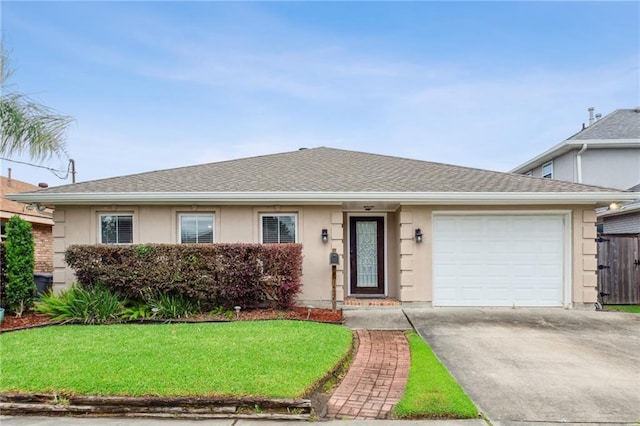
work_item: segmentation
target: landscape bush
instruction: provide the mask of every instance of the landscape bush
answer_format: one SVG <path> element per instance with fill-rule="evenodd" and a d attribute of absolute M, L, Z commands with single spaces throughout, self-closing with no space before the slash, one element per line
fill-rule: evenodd
<path fill-rule="evenodd" d="M 63 290 L 58 296 L 52 293 L 41 295 L 41 301 L 36 303 L 35 307 L 38 312 L 44 313 L 52 316 L 52 320 L 72 320 L 81 321 L 87 324 L 106 323 L 111 322 L 120 318 L 124 310 L 124 305 L 118 294 L 113 292 L 108 288 L 101 284 L 96 284 L 88 288 L 86 288 L 76 285 L 67 290 Z"/>
<path fill-rule="evenodd" d="M 141 245 L 75 245 L 68 248 L 65 254 L 65 261 L 73 269 L 80 284 L 88 288 L 98 282 L 131 300 L 148 301 L 151 294 L 167 294 L 183 296 L 201 302 L 204 308 L 222 306 L 229 308 L 238 305 L 246 309 L 266 305 L 285 307 L 292 305 L 300 291 L 300 283 L 302 259 L 302 248 L 300 244 L 217 244 L 197 245 L 175 244 L 145 244 Z"/>
<path fill-rule="evenodd" d="M 0 308 L 8 309 L 8 306 L 6 296 L 7 269 L 6 264 L 5 246 L 4 242 L 0 242 Z"/>
<path fill-rule="evenodd" d="M 31 224 L 16 215 L 10 218 L 6 225 L 6 240 L 5 244 L 6 270 L 6 282 L 5 289 L 8 308 L 19 317 L 27 310 L 32 307 L 36 288 L 34 277 L 35 256 L 34 251 L 34 242 Z"/>
<path fill-rule="evenodd" d="M 171 294 L 159 293 L 152 296 L 146 303 L 152 312 L 151 317 L 161 319 L 184 319 L 202 312 L 201 307 L 199 302 L 183 295 L 177 294 Z"/>

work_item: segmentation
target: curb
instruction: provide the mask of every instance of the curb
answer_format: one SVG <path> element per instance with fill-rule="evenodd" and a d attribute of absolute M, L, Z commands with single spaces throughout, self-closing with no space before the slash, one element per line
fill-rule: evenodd
<path fill-rule="evenodd" d="M 239 419 L 302 420 L 309 420 L 312 414 L 311 401 L 307 399 L 269 399 L 245 397 L 235 398 L 197 397 L 178 397 L 174 398 L 154 397 L 118 397 L 84 396 L 49 394 L 0 394 L 0 410 L 5 415 L 17 416 L 26 415 L 69 416 L 130 417 L 173 418 L 198 419 L 220 419 L 224 418 Z"/>

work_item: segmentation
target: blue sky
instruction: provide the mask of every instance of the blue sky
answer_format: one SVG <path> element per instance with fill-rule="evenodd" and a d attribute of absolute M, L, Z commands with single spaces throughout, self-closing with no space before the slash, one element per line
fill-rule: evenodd
<path fill-rule="evenodd" d="M 69 155 L 76 160 L 79 181 L 202 163 L 323 146 L 378 153 L 502 171 L 509 170 L 576 133 L 588 118 L 587 108 L 593 106 L 604 115 L 616 109 L 640 106 L 640 2 L 23 2 L 3 1 L 0 6 L 3 40 L 14 70 L 11 84 L 38 101 L 76 119 L 67 135 Z M 47 171 L 2 161 L 3 176 L 11 166 L 15 179 L 59 185 L 66 183 Z M 44 165 L 66 169 L 64 161 L 52 160 Z"/>

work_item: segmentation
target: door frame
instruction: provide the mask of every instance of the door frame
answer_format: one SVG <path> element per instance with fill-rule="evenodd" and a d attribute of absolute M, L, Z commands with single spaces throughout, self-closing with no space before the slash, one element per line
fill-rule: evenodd
<path fill-rule="evenodd" d="M 347 269 L 347 295 L 356 297 L 386 297 L 388 294 L 388 242 L 387 213 L 379 212 L 355 212 L 351 213 L 347 213 L 347 240 L 346 251 L 348 255 L 346 263 Z M 351 217 L 375 217 L 382 218 L 383 226 L 383 244 L 384 248 L 383 265 L 384 270 L 383 279 L 383 294 L 353 294 L 351 290 L 351 256 L 350 252 L 351 248 Z"/>

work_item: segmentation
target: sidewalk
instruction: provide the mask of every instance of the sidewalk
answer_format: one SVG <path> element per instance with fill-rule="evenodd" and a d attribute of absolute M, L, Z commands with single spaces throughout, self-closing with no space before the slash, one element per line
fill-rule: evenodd
<path fill-rule="evenodd" d="M 0 415 L 0 425 L 5 426 L 136 426 L 261 426 L 281 425 L 292 426 L 313 425 L 314 422 L 299 421 L 238 420 L 225 419 L 215 420 L 195 420 L 161 419 L 119 418 L 85 418 L 63 417 L 9 417 Z M 332 420 L 315 422 L 316 424 L 335 426 L 406 426 L 425 424 L 432 426 L 488 426 L 483 420 L 435 420 L 431 421 L 419 420 L 414 421 L 392 420 Z"/>
<path fill-rule="evenodd" d="M 352 330 L 368 329 L 366 330 L 393 330 L 398 331 L 411 330 L 412 328 L 401 307 L 384 307 L 382 308 L 345 309 L 343 309 L 343 316 L 345 320 L 345 325 Z"/>

